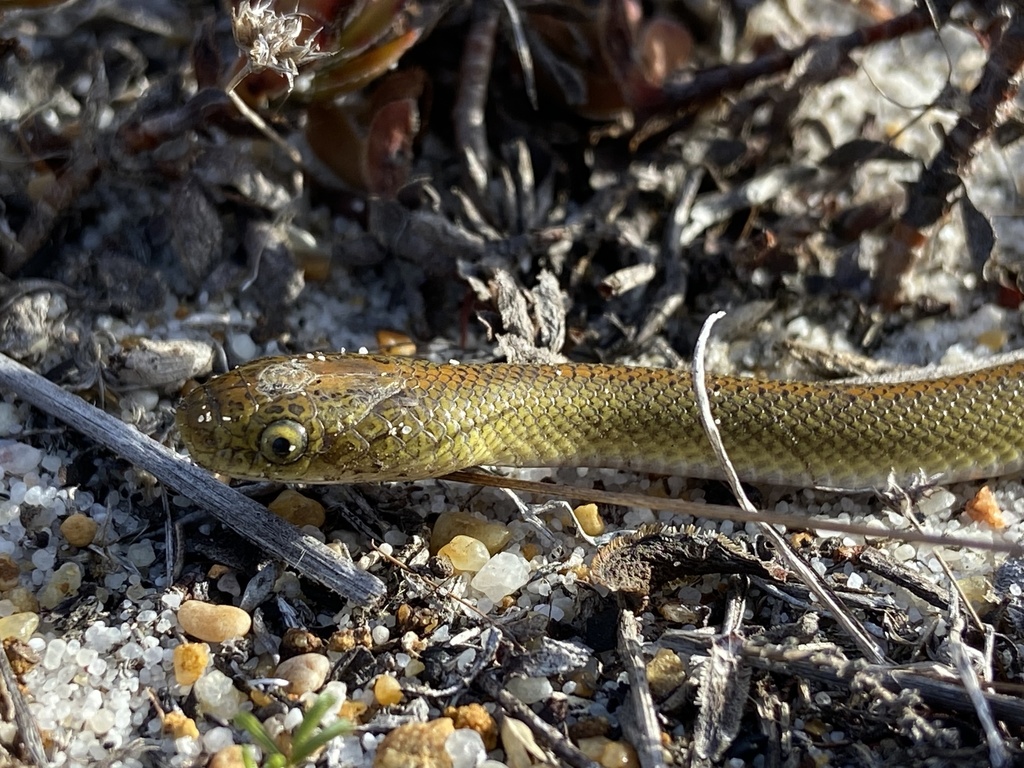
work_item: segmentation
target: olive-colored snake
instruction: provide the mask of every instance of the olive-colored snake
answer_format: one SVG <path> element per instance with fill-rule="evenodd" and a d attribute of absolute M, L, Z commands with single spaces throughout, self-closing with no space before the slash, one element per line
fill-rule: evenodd
<path fill-rule="evenodd" d="M 594 365 L 437 364 L 405 358 L 354 354 L 310 355 L 251 361 L 196 388 L 185 397 L 178 411 L 179 430 L 195 462 L 232 477 L 311 483 L 367 482 L 424 479 L 479 465 L 523 467 L 611 467 L 696 477 L 722 476 L 698 419 L 690 374 L 673 370 Z M 835 383 L 764 380 L 711 375 L 706 384 L 728 453 L 742 479 L 775 484 L 852 489 L 884 488 L 890 477 L 904 486 L 924 480 L 942 483 L 1016 473 L 1024 471 L 1024 356 L 1014 352 L 975 369 L 923 369 L 911 374 Z"/>

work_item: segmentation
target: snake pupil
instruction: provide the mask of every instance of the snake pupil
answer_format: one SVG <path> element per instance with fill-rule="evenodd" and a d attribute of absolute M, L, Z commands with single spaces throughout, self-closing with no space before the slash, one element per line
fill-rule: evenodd
<path fill-rule="evenodd" d="M 262 433 L 260 439 L 260 450 L 264 458 L 268 461 L 275 464 L 287 464 L 297 461 L 305 452 L 307 445 L 307 435 L 304 425 L 289 419 L 284 419 L 269 424 Z"/>

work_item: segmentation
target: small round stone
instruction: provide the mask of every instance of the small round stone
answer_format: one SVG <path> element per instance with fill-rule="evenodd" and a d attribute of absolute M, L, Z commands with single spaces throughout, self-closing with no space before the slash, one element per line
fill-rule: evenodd
<path fill-rule="evenodd" d="M 183 643 L 174 648 L 173 659 L 175 678 L 178 684 L 184 686 L 192 685 L 203 674 L 210 660 L 210 649 L 206 643 Z"/>
<path fill-rule="evenodd" d="M 234 333 L 229 336 L 228 341 L 228 347 L 233 356 L 237 359 L 243 361 L 251 360 L 257 354 L 257 348 L 255 343 L 251 337 L 246 333 Z"/>
<path fill-rule="evenodd" d="M 396 678 L 390 675 L 383 674 L 378 676 L 374 684 L 374 695 L 378 703 L 384 707 L 396 705 L 402 700 L 403 694 L 400 686 Z"/>
<path fill-rule="evenodd" d="M 16 612 L 24 612 L 37 613 L 40 608 L 40 604 L 34 593 L 27 588 L 18 586 L 11 589 L 6 593 L 6 599 L 9 600 L 14 607 Z"/>
<path fill-rule="evenodd" d="M 518 554 L 507 552 L 501 552 L 494 556 L 477 573 L 471 581 L 471 586 L 477 591 L 482 593 L 493 602 L 497 603 L 526 584 L 529 580 L 530 569 L 529 563 Z"/>
<path fill-rule="evenodd" d="M 447 557 L 456 571 L 476 573 L 485 565 L 490 558 L 490 554 L 483 542 L 472 537 L 460 534 L 455 536 L 452 540 L 438 550 L 438 556 Z"/>
<path fill-rule="evenodd" d="M 228 605 L 218 605 L 192 600 L 181 605 L 176 616 L 184 632 L 200 640 L 220 643 L 231 639 L 245 636 L 251 628 L 251 618 L 244 610 Z"/>
<path fill-rule="evenodd" d="M 274 676 L 288 681 L 287 692 L 294 695 L 300 695 L 318 690 L 323 686 L 332 665 L 326 656 L 316 653 L 306 653 L 286 659 L 279 664 Z"/>
<path fill-rule="evenodd" d="M 156 554 L 151 541 L 146 540 L 131 544 L 128 548 L 126 553 L 129 560 L 136 566 L 140 568 L 146 568 L 153 564 L 156 560 Z"/>
<path fill-rule="evenodd" d="M 554 690 L 549 680 L 543 677 L 529 678 L 514 677 L 509 679 L 506 686 L 509 693 L 521 700 L 524 704 L 531 705 L 548 699 Z"/>
<path fill-rule="evenodd" d="M 225 720 L 231 720 L 237 713 L 246 699 L 245 695 L 234 687 L 231 678 L 216 669 L 212 669 L 200 678 L 193 687 L 193 693 L 201 712 L 208 715 Z"/>
<path fill-rule="evenodd" d="M 319 502 L 291 489 L 286 489 L 268 504 L 268 509 L 276 515 L 299 527 L 310 526 L 317 528 L 323 526 L 325 519 L 325 509 Z"/>
<path fill-rule="evenodd" d="M 445 743 L 448 737 L 455 729 L 451 720 L 446 717 L 425 723 L 407 723 L 392 730 L 379 744 L 373 764 L 373 768 L 452 768 L 451 758 L 445 748 Z"/>
<path fill-rule="evenodd" d="M 486 750 L 479 734 L 471 729 L 457 729 L 446 739 L 445 749 L 451 760 L 452 768 L 477 768 L 486 758 Z"/>
<path fill-rule="evenodd" d="M 61 533 L 71 546 L 82 548 L 86 547 L 93 543 L 98 529 L 97 522 L 85 514 L 77 513 L 71 515 L 62 522 L 60 526 Z"/>

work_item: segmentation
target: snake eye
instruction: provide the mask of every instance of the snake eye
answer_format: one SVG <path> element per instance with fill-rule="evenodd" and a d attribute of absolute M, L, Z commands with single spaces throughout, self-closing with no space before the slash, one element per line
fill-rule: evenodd
<path fill-rule="evenodd" d="M 264 429 L 260 437 L 260 450 L 264 458 L 273 464 L 288 464 L 297 460 L 304 454 L 307 444 L 307 434 L 304 426 L 297 422 L 285 419 L 273 422 Z"/>

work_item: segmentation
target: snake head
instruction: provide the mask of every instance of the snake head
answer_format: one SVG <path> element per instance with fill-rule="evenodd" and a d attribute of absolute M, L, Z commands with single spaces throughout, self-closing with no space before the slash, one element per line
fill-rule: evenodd
<path fill-rule="evenodd" d="M 196 463 L 234 478 L 312 483 L 337 483 L 411 478 L 409 440 L 418 436 L 420 425 L 401 415 L 411 399 L 392 359 L 362 355 L 308 355 L 303 357 L 263 359 L 247 363 L 198 387 L 183 397 L 176 418 L 182 439 Z"/>
<path fill-rule="evenodd" d="M 184 397 L 178 408 L 177 422 L 183 441 L 196 462 L 212 470 L 240 479 L 278 478 L 282 467 L 290 474 L 303 472 L 309 462 L 311 446 L 316 446 L 322 439 L 323 430 L 314 396 L 316 375 L 299 361 L 281 358 L 248 363 L 195 388 Z"/>

